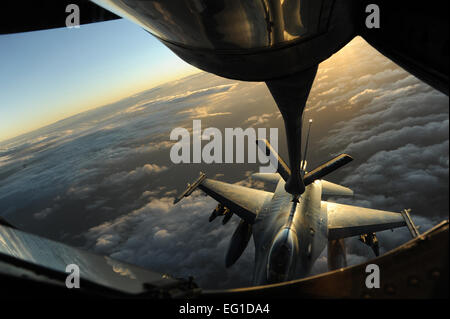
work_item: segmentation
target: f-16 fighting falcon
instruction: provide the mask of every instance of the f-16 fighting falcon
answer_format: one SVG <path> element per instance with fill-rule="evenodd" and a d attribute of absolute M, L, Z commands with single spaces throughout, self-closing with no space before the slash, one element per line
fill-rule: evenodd
<path fill-rule="evenodd" d="M 255 247 L 255 261 L 253 275 L 253 285 L 262 285 L 292 280 L 308 276 L 314 263 L 324 249 L 328 246 L 328 266 L 330 270 L 346 267 L 345 244 L 343 238 L 359 236 L 361 241 L 371 247 L 378 257 L 379 249 L 375 232 L 404 226 L 408 226 L 413 237 L 417 236 L 417 230 L 411 220 L 407 210 L 400 213 L 377 210 L 323 201 L 321 195 L 352 196 L 354 191 L 343 186 L 332 183 L 321 178 L 353 160 L 348 154 L 342 154 L 307 173 L 306 166 L 307 141 L 300 168 L 302 179 L 305 185 L 305 191 L 300 195 L 292 195 L 285 190 L 285 184 L 292 171 L 266 140 L 259 140 L 258 145 L 263 152 L 278 160 L 276 173 L 254 173 L 251 178 L 276 186 L 274 193 L 210 179 L 201 172 L 198 179 L 191 185 L 176 199 L 175 204 L 198 188 L 220 203 L 209 218 L 210 222 L 219 216 L 223 216 L 223 224 L 227 223 L 234 214 L 242 218 L 231 239 L 225 259 L 226 268 L 232 266 L 242 254 L 253 236 Z"/>

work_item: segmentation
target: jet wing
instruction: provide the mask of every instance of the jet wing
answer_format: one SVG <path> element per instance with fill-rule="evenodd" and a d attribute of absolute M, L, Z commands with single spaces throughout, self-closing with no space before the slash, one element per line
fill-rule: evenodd
<path fill-rule="evenodd" d="M 273 193 L 242 186 L 227 183 L 207 178 L 203 173 L 201 173 L 199 179 L 191 185 L 189 183 L 187 189 L 173 202 L 176 203 L 184 197 L 189 196 L 193 191 L 197 187 L 217 201 L 244 220 L 250 224 L 253 224 L 254 220 L 261 210 L 265 202 L 270 201 L 273 196 Z"/>
<path fill-rule="evenodd" d="M 328 215 L 328 238 L 329 240 L 355 236 L 368 233 L 376 232 L 399 227 L 406 226 L 406 223 L 401 213 L 392 212 L 372 209 L 323 201 L 322 202 L 322 207 L 327 209 Z"/>

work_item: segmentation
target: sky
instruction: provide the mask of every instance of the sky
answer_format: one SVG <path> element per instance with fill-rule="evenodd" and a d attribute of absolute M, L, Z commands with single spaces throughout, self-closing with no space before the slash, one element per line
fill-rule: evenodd
<path fill-rule="evenodd" d="M 0 36 L 0 142 L 86 110 L 110 103 L 165 82 L 197 72 L 198 70 L 180 59 L 154 37 L 129 21 L 121 19 L 113 21 L 83 25 L 77 29 L 62 28 Z"/>

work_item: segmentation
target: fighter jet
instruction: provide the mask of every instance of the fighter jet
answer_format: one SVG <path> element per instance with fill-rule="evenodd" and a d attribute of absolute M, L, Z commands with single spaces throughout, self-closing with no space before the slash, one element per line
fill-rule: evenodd
<path fill-rule="evenodd" d="M 253 285 L 261 285 L 282 282 L 309 276 L 313 265 L 324 249 L 328 246 L 328 270 L 346 267 L 345 245 L 344 238 L 355 236 L 360 236 L 361 241 L 371 247 L 378 257 L 379 249 L 375 232 L 401 227 L 407 225 L 415 238 L 418 233 L 407 212 L 391 212 L 329 202 L 322 199 L 322 195 L 343 196 L 353 196 L 353 191 L 346 187 L 324 180 L 325 176 L 352 161 L 352 157 L 346 154 L 342 154 L 308 172 L 306 170 L 307 140 L 300 169 L 306 190 L 300 195 L 292 195 L 285 190 L 285 185 L 292 171 L 266 140 L 259 140 L 258 145 L 263 152 L 276 158 L 277 173 L 256 173 L 252 175 L 253 179 L 275 186 L 275 191 L 271 192 L 223 182 L 207 178 L 202 172 L 197 180 L 188 186 L 182 194 L 174 200 L 175 204 L 185 197 L 191 195 L 197 188 L 213 198 L 219 203 L 209 218 L 210 222 L 222 215 L 224 225 L 236 214 L 241 220 L 232 236 L 225 259 L 226 268 L 232 266 L 240 257 L 253 236 L 255 251 L 255 262 L 253 272 Z"/>

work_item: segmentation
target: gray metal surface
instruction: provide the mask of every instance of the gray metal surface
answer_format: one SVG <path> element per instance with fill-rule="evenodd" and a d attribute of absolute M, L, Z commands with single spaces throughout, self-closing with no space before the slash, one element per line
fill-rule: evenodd
<path fill-rule="evenodd" d="M 144 293 L 149 290 L 144 285 L 162 288 L 176 284 L 177 280 L 165 275 L 161 274 L 132 265 L 117 261 L 107 256 L 98 255 L 57 242 L 37 236 L 12 228 L 0 225 L 0 261 L 7 261 L 13 264 L 18 265 L 17 269 L 28 269 L 29 272 L 38 269 L 37 274 L 43 274 L 47 269 L 49 274 L 55 279 L 67 277 L 66 268 L 69 264 L 74 264 L 78 266 L 80 270 L 80 276 L 81 282 L 86 281 L 107 288 L 130 294 L 139 294 Z"/>
<path fill-rule="evenodd" d="M 95 0 L 96 3 L 122 16 L 128 17 L 145 29 L 159 38 L 180 45 L 205 49 L 216 49 L 221 50 L 266 48 L 288 43 L 316 35 L 326 29 L 327 21 L 327 15 L 330 9 L 330 1 L 316 0 L 261 0 L 257 1 L 223 0 L 208 1 L 198 0 L 167 1 L 163 0 L 146 1 L 124 0 Z M 327 6 L 323 9 L 325 1 Z"/>
<path fill-rule="evenodd" d="M 222 182 L 206 178 L 199 186 L 200 189 L 213 198 L 235 213 L 250 224 L 253 224 L 254 220 L 266 203 L 270 201 L 273 195 L 273 193 L 268 192 L 232 184 Z"/>
<path fill-rule="evenodd" d="M 208 1 L 194 0 L 167 1 L 163 0 L 146 1 L 136 0 L 92 0 L 97 4 L 112 12 L 137 24 L 158 38 L 183 60 L 201 69 L 222 76 L 242 80 L 263 81 L 296 73 L 312 67 L 323 61 L 341 48 L 355 36 L 352 2 L 348 0 L 257 0 L 253 1 L 225 0 Z"/>
<path fill-rule="evenodd" d="M 354 206 L 328 202 L 322 202 L 322 205 L 328 210 L 328 237 L 330 240 L 348 237 L 390 229 L 398 227 L 406 226 L 406 224 L 401 213 L 390 212 Z"/>

